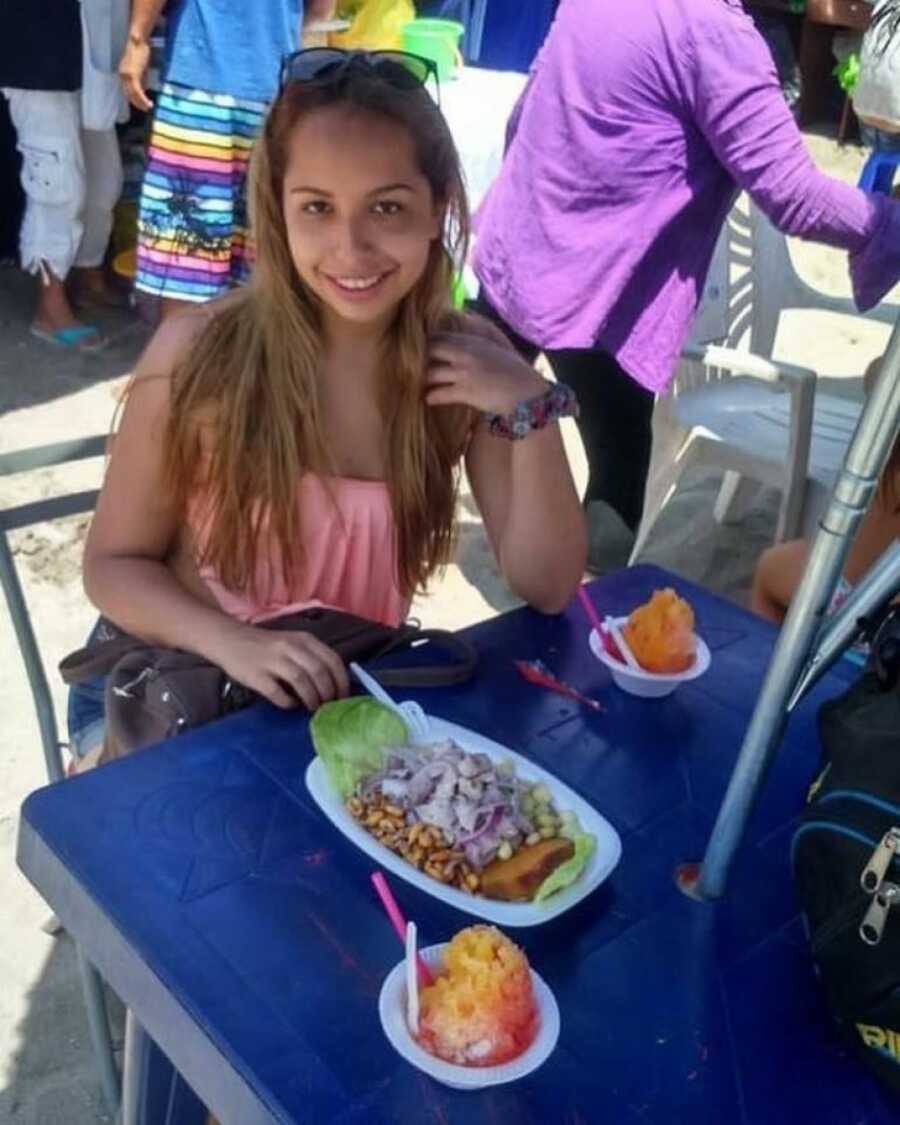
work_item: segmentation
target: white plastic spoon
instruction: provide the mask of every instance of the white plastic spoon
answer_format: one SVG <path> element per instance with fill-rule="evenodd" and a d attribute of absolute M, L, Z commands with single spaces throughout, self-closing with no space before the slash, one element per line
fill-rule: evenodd
<path fill-rule="evenodd" d="M 417 960 L 417 931 L 415 922 L 407 921 L 405 947 L 406 954 L 405 965 L 407 992 L 407 1022 L 410 1033 L 414 1036 L 418 1035 L 419 1017 L 419 1006 Z"/>
<path fill-rule="evenodd" d="M 350 662 L 348 666 L 350 671 L 363 687 L 377 700 L 400 716 L 405 722 L 413 741 L 424 742 L 428 740 L 430 733 L 430 723 L 427 715 L 418 703 L 407 701 L 399 703 L 392 698 L 376 679 L 354 662 Z"/>
<path fill-rule="evenodd" d="M 631 651 L 622 633 L 614 619 L 610 616 L 606 616 L 604 620 L 604 626 L 607 631 L 615 642 L 625 660 L 626 664 L 634 670 L 641 670 L 641 667 Z"/>

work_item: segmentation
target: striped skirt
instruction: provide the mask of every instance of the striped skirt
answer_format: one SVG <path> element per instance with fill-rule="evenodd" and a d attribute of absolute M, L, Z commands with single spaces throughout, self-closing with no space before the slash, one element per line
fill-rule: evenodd
<path fill-rule="evenodd" d="M 264 103 L 241 100 L 166 83 L 157 99 L 139 208 L 136 289 L 157 296 L 204 303 L 245 280 L 249 272 L 246 176 L 252 144 L 261 127 L 266 108 Z"/>

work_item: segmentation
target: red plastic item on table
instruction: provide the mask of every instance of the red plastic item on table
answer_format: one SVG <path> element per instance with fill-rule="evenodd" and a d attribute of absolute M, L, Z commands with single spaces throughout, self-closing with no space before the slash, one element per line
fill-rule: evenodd
<path fill-rule="evenodd" d="M 625 660 L 615 641 L 603 624 L 584 586 L 578 586 L 578 597 L 594 630 L 597 634 L 607 653 L 619 662 L 625 664 Z"/>
<path fill-rule="evenodd" d="M 560 680 L 539 660 L 531 661 L 517 660 L 513 663 L 521 676 L 530 683 L 540 686 L 575 700 L 596 711 L 604 711 L 605 707 L 598 701 L 584 695 L 569 685 Z"/>

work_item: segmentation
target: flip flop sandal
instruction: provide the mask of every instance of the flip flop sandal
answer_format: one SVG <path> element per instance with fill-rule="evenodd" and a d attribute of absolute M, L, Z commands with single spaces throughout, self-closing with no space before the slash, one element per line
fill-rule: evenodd
<path fill-rule="evenodd" d="M 44 329 L 32 324 L 29 330 L 32 335 L 45 342 L 55 346 L 82 352 L 97 352 L 106 346 L 106 342 L 100 334 L 96 327 L 88 325 L 72 326 L 55 330 Z"/>

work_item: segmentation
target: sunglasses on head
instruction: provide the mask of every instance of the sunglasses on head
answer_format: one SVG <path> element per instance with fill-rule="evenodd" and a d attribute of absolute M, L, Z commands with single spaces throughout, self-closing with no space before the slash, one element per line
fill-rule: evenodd
<path fill-rule="evenodd" d="M 351 70 L 356 69 L 400 89 L 414 89 L 426 85 L 430 77 L 434 79 L 435 92 L 439 93 L 438 73 L 435 61 L 407 52 L 390 50 L 360 51 L 345 51 L 337 48 L 321 47 L 296 51 L 283 59 L 280 73 L 279 92 L 293 82 L 325 83 L 338 80 Z"/>

